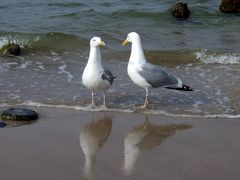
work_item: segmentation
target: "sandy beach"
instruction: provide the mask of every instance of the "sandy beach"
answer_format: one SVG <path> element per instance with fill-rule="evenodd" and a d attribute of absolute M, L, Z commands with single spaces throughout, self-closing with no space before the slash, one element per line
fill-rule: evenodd
<path fill-rule="evenodd" d="M 0 180 L 58 180 L 95 179 L 99 180 L 124 179 L 138 180 L 142 179 L 189 180 L 195 179 L 204 180 L 222 179 L 235 180 L 240 179 L 240 158 L 239 154 L 240 150 L 240 134 L 239 127 L 240 123 L 239 119 L 228 119 L 212 118 L 208 119 L 194 118 L 178 118 L 159 115 L 146 115 L 139 113 L 101 112 L 85 112 L 68 109 L 52 108 L 39 108 L 29 107 L 38 112 L 40 116 L 38 120 L 31 124 L 14 127 L 10 125 L 0 130 L 1 151 L 0 156 L 1 161 L 0 166 Z M 2 107 L 0 111 L 5 110 Z"/>

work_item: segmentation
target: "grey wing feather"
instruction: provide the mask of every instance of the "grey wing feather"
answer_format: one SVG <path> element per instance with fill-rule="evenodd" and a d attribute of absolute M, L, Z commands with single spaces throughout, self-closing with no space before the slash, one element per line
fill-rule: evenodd
<path fill-rule="evenodd" d="M 102 79 L 107 80 L 112 86 L 112 84 L 114 80 L 114 78 L 117 78 L 115 77 L 114 77 L 110 70 L 108 68 L 104 68 L 104 72 L 102 74 Z"/>
<path fill-rule="evenodd" d="M 158 66 L 149 63 L 145 63 L 147 64 L 144 64 L 141 71 L 139 71 L 139 74 L 144 77 L 149 84 L 153 87 L 155 88 L 160 87 L 164 87 L 177 85 L 179 83 L 179 79 L 173 75 L 170 74 L 162 69 Z"/>

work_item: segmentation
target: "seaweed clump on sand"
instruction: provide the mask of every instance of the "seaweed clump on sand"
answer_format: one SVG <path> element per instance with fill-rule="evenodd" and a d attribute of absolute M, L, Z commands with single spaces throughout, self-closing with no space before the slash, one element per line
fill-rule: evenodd
<path fill-rule="evenodd" d="M 238 13 L 240 8 L 240 0 L 222 0 L 219 8 L 222 12 L 227 13 Z"/>
<path fill-rule="evenodd" d="M 186 19 L 190 17 L 190 11 L 188 7 L 187 3 L 177 2 L 179 3 L 174 4 L 171 9 L 171 14 L 175 17 L 180 20 L 182 20 Z"/>

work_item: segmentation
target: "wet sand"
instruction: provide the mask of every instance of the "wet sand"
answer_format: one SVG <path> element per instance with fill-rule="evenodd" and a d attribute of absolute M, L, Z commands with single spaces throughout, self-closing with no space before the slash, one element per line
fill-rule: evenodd
<path fill-rule="evenodd" d="M 239 154 L 240 150 L 240 119 L 224 119 L 216 118 L 209 119 L 187 118 L 179 118 L 160 115 L 146 115 L 138 113 L 102 112 L 85 112 L 68 109 L 46 108 L 30 108 L 38 112 L 40 116 L 39 120 L 31 124 L 14 127 L 10 126 L 0 129 L 0 140 L 1 144 L 0 163 L 0 180 L 79 180 L 86 179 L 109 180 L 120 180 L 124 179 L 139 180 L 153 180 L 157 179 L 172 180 L 199 180 L 206 180 L 221 179 L 236 180 L 240 179 L 240 158 Z M 1 111 L 6 108 L 0 108 Z"/>

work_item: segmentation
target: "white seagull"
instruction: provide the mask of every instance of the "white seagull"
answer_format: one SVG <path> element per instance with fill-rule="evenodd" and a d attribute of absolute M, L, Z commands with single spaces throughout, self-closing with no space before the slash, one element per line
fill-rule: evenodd
<path fill-rule="evenodd" d="M 92 104 L 91 102 L 92 107 L 95 107 L 95 102 L 94 98 L 96 90 L 97 91 L 103 91 L 103 106 L 106 107 L 106 92 L 108 88 L 112 85 L 115 77 L 114 77 L 109 69 L 103 67 L 101 61 L 101 55 L 100 51 L 99 46 L 105 46 L 105 44 L 101 39 L 100 37 L 93 37 L 90 41 L 90 51 L 88 61 L 82 75 L 82 82 L 84 86 L 85 86 L 92 91 Z"/>
<path fill-rule="evenodd" d="M 142 47 L 141 40 L 139 34 L 135 32 L 130 32 L 127 36 L 126 40 L 122 43 L 122 46 L 126 45 L 129 42 L 133 43 L 132 44 L 131 52 L 127 69 L 128 73 L 129 76 L 134 83 L 144 88 L 146 92 L 145 101 L 144 106 L 143 104 L 142 108 L 146 108 L 149 104 L 149 89 L 152 88 L 164 87 L 164 88 L 180 90 L 189 91 L 194 91 L 188 86 L 183 84 L 181 80 L 177 77 L 163 70 L 160 66 L 154 65 L 148 62 L 147 61 L 144 55 L 144 53 Z"/>

